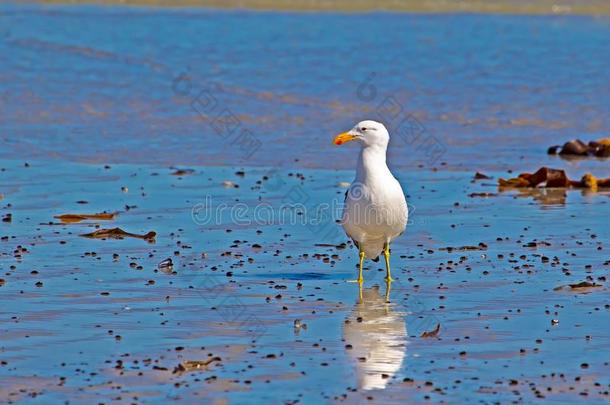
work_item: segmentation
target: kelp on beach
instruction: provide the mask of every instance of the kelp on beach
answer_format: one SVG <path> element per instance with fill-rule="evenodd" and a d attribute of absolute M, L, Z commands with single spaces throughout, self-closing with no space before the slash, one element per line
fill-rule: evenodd
<path fill-rule="evenodd" d="M 102 220 L 106 221 L 115 219 L 118 215 L 118 213 L 98 213 L 94 214 L 65 214 L 54 216 L 54 218 L 58 219 L 64 223 L 77 223 L 81 222 L 85 220 Z"/>
<path fill-rule="evenodd" d="M 536 187 L 557 188 L 578 188 L 589 189 L 595 191 L 601 188 L 610 188 L 610 178 L 598 178 L 589 173 L 583 175 L 580 180 L 570 180 L 567 176 L 564 170 L 542 167 L 534 173 L 521 173 L 518 177 L 512 178 L 506 180 L 502 178 L 498 179 L 499 188 L 532 188 Z"/>
<path fill-rule="evenodd" d="M 152 231 L 145 234 L 138 234 L 127 232 L 117 227 L 118 228 L 104 229 L 100 229 L 93 232 L 80 235 L 80 236 L 93 239 L 123 239 L 127 237 L 142 239 L 146 240 L 150 242 L 154 242 L 156 236 L 156 232 Z"/>

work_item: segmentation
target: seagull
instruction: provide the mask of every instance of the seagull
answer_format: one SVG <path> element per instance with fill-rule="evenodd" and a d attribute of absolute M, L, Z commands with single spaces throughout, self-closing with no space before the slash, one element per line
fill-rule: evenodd
<path fill-rule="evenodd" d="M 390 267 L 390 243 L 405 231 L 408 218 L 408 209 L 404 193 L 400 184 L 393 175 L 386 164 L 386 152 L 390 138 L 387 128 L 381 123 L 370 120 L 360 122 L 349 131 L 337 135 L 333 141 L 336 146 L 352 141 L 358 141 L 361 146 L 356 172 L 355 180 L 351 184 L 346 193 L 341 223 L 347 235 L 352 239 L 359 250 L 359 276 L 355 281 L 362 285 L 363 279 L 362 274 L 364 259 L 369 258 L 376 261 L 382 252 L 384 256 L 386 267 L 386 282 L 392 282 Z"/>

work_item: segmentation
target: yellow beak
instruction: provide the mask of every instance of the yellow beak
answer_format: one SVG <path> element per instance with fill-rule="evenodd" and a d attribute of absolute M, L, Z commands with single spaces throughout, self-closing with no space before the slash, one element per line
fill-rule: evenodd
<path fill-rule="evenodd" d="M 347 142 L 351 141 L 357 138 L 356 136 L 352 135 L 347 132 L 345 132 L 338 135 L 334 138 L 333 143 L 336 145 L 340 145 Z"/>

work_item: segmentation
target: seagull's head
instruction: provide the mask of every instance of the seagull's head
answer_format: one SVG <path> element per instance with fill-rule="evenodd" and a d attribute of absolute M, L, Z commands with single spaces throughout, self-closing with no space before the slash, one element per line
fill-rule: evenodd
<path fill-rule="evenodd" d="M 355 140 L 360 142 L 364 146 L 376 146 L 387 147 L 389 140 L 389 134 L 386 128 L 382 123 L 371 120 L 366 120 L 360 122 L 349 131 L 340 134 L 335 137 L 333 143 L 336 145 L 341 145 L 344 143 Z"/>

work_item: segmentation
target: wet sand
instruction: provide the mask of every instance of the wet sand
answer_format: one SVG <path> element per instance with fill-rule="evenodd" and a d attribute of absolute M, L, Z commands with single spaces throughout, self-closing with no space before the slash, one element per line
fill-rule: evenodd
<path fill-rule="evenodd" d="M 344 281 L 355 276 L 356 252 L 331 218 L 321 217 L 320 223 L 294 223 L 301 216 L 280 215 L 283 206 L 300 196 L 308 207 L 341 200 L 344 190 L 338 184 L 352 179 L 349 171 L 300 170 L 293 173 L 262 168 L 190 167 L 187 175 L 177 177 L 175 169 L 154 166 L 61 164 L 4 160 L 1 165 L 2 214 L 12 213 L 12 222 L 3 222 L 0 234 L 2 345 L 0 395 L 3 401 L 56 402 L 68 397 L 78 402 L 163 402 L 168 400 L 250 402 L 262 400 L 365 403 L 371 398 L 389 403 L 415 402 L 458 403 L 466 400 L 531 402 L 537 397 L 567 403 L 586 398 L 593 402 L 608 401 L 608 332 L 608 256 L 608 193 L 563 192 L 565 200 L 511 192 L 488 198 L 467 197 L 472 193 L 499 193 L 494 180 L 472 181 L 473 173 L 430 171 L 418 174 L 397 172 L 409 195 L 412 215 L 407 233 L 392 247 L 395 281 L 387 293 L 380 264 L 368 262 L 362 299 L 357 286 Z M 116 227 L 138 234 L 156 231 L 154 242 L 134 238 L 99 240 L 79 236 L 97 229 Z M 55 214 L 117 212 L 115 219 L 61 224 Z M 192 371 L 175 370 L 181 362 L 214 359 L 208 366 Z M 568 285 L 588 281 L 598 286 L 574 289 Z M 159 268 L 157 264 L 171 257 L 173 268 Z"/>

